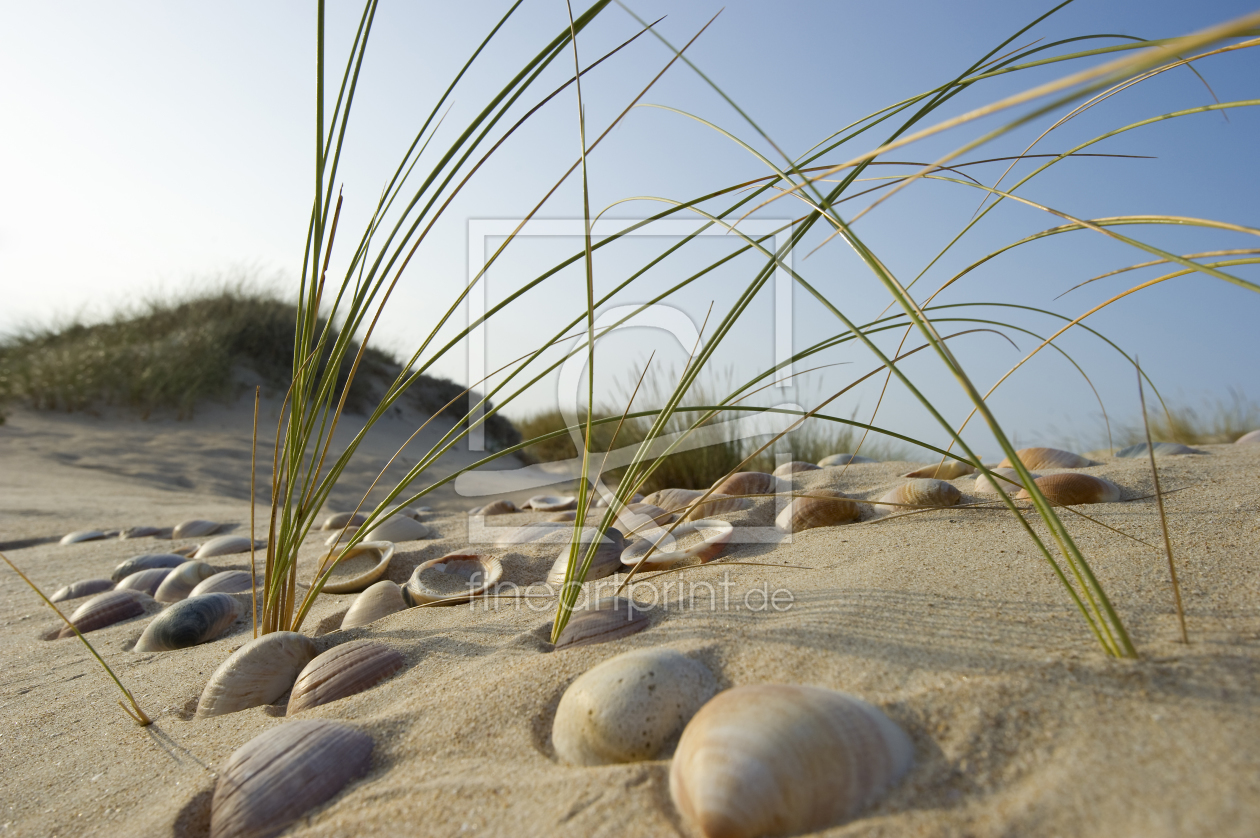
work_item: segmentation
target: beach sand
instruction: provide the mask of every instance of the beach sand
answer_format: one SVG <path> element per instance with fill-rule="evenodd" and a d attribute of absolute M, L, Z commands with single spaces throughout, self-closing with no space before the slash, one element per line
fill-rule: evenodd
<path fill-rule="evenodd" d="M 365 692 L 299 714 L 352 724 L 376 741 L 370 771 L 293 825 L 285 835 L 696 835 L 669 801 L 669 759 L 590 768 L 562 765 L 550 744 L 550 724 L 563 689 L 585 670 L 626 650 L 667 646 L 705 663 L 722 687 L 766 683 L 812 684 L 853 693 L 882 708 L 913 740 L 916 763 L 904 780 L 855 819 L 820 833 L 830 836 L 1254 836 L 1260 816 L 1260 446 L 1217 446 L 1204 455 L 1160 459 L 1167 511 L 1192 643 L 1181 644 L 1153 498 L 1081 508 L 1111 530 L 1067 512 L 1064 518 L 1133 636 L 1140 661 L 1106 658 L 1049 567 L 1006 510 L 948 509 L 861 523 L 799 532 L 785 543 L 736 543 L 714 563 L 634 588 L 651 624 L 644 632 L 610 642 L 553 652 L 547 641 L 554 599 L 533 598 L 411 609 L 345 632 L 334 630 L 355 596 L 322 595 L 303 629 L 324 649 L 352 639 L 370 639 L 396 648 L 406 661 L 400 672 Z M 216 641 L 172 653 L 131 653 L 147 617 L 87 634 L 154 719 L 140 729 L 117 707 L 118 690 L 77 640 L 43 640 L 60 623 L 20 579 L 0 572 L 0 789 L 0 835 L 206 836 L 215 775 L 236 748 L 285 721 L 282 707 L 256 708 L 210 719 L 193 715 L 209 674 L 252 634 L 247 616 Z M 65 532 L 212 519 L 249 533 L 249 413 L 225 406 L 186 423 L 15 412 L 0 430 L 0 538 L 5 553 L 48 593 L 76 579 L 103 577 L 127 557 L 175 546 L 156 538 L 57 544 Z M 483 503 L 446 489 L 428 502 L 437 539 L 399 543 L 388 577 L 401 584 L 421 561 L 472 547 L 501 559 L 505 580 L 525 587 L 544 579 L 559 545 L 471 546 L 465 509 Z M 898 482 L 910 463 L 879 463 L 798 474 L 800 488 L 832 488 L 872 501 Z M 415 427 L 399 416 L 326 509 L 345 509 L 388 456 L 388 445 Z M 1137 499 L 1153 491 L 1147 460 L 1109 460 L 1084 471 L 1107 476 Z M 773 519 L 773 499 L 728 517 L 740 532 Z M 314 532 L 300 552 L 303 577 L 313 568 L 327 533 Z M 544 519 L 541 512 L 486 518 L 494 527 Z M 480 457 L 462 450 L 433 473 L 443 475 Z M 248 568 L 248 554 L 212 559 L 223 570 Z M 275 406 L 259 455 L 268 477 Z M 783 567 L 726 566 L 725 561 L 765 562 Z M 971 477 L 952 482 L 973 500 Z"/>

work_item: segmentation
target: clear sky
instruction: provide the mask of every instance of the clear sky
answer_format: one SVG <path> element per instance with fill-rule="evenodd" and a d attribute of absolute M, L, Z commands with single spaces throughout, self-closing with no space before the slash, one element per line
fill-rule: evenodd
<path fill-rule="evenodd" d="M 286 294 L 295 293 L 312 192 L 314 84 L 314 2 L 143 3 L 5 3 L 0 38 L 0 158 L 5 162 L 0 213 L 0 331 L 77 316 L 91 319 L 155 293 L 179 294 L 243 270 L 266 277 Z M 679 44 L 726 6 L 688 54 L 793 157 L 860 116 L 950 79 L 1052 4 L 1001 0 L 872 3 L 633 0 L 631 7 Z M 1157 158 L 1068 160 L 1020 190 L 1028 198 L 1083 218 L 1159 212 L 1260 226 L 1260 116 L 1252 107 L 1165 122 L 1106 141 L 1094 150 Z M 381 188 L 436 98 L 508 4 L 500 2 L 425 4 L 383 0 L 370 46 L 339 178 L 345 190 L 341 268 Z M 1181 404 L 1209 403 L 1234 388 L 1260 400 L 1258 295 L 1204 276 L 1176 279 L 1121 302 L 1089 322 L 1142 360 L 1165 394 Z M 577 155 L 576 102 L 570 90 L 548 105 L 492 159 L 448 209 L 404 277 L 379 327 L 378 343 L 406 356 L 466 282 L 470 220 L 518 218 L 528 212 Z M 687 199 L 768 172 L 757 158 L 710 128 L 669 111 L 639 107 L 589 158 L 593 210 L 636 195 Z M 989 262 L 941 298 L 948 302 L 1005 301 L 1076 315 L 1155 272 L 1139 271 L 1104 280 L 1055 302 L 1054 297 L 1084 279 L 1153 257 L 1087 231 L 1028 246 Z M 955 184 L 919 183 L 865 216 L 856 229 L 903 281 L 913 278 L 970 219 L 981 193 Z M 1088 386 L 1064 359 L 1045 353 L 1001 389 L 993 404 L 1021 442 L 1100 441 L 1102 421 Z M 1169 0 L 1079 0 L 1015 43 L 1097 33 L 1155 38 L 1185 34 L 1254 10 L 1249 2 L 1182 3 Z M 442 148 L 520 66 L 568 22 L 563 1 L 528 0 L 465 81 L 433 146 Z M 1137 120 L 1213 102 L 1205 84 L 1183 67 L 1119 94 L 1044 140 L 1033 151 L 1053 152 Z M 582 275 L 571 269 L 520 301 L 487 334 L 491 367 L 530 349 L 583 307 Z M 598 134 L 670 58 L 662 44 L 646 36 L 589 74 L 583 84 L 589 134 Z M 842 243 L 835 241 L 795 265 L 859 322 L 877 316 L 889 299 Z M 922 280 L 931 289 L 980 256 L 1059 221 L 1029 207 L 1009 205 L 990 215 Z M 774 156 L 743 120 L 690 70 L 677 64 L 643 99 L 700 115 Z M 748 313 L 714 360 L 715 375 L 743 379 L 774 362 L 775 308 L 768 293 Z M 673 340 L 638 330 L 609 340 L 598 362 L 604 399 L 614 398 L 654 348 L 661 371 L 687 357 Z M 1075 335 L 1062 344 L 1090 374 L 1115 417 L 1132 419 L 1137 409 L 1132 369 L 1099 340 Z M 549 236 L 521 242 L 487 283 L 490 300 L 581 247 L 579 238 Z M 1253 49 L 1208 59 L 1196 65 L 1221 101 L 1260 98 L 1260 54 Z M 677 304 L 699 324 L 711 302 L 718 317 L 761 263 L 743 256 L 678 297 Z M 729 251 L 735 240 L 714 237 L 648 275 L 617 302 L 638 302 Z M 1125 232 L 1178 253 L 1260 246 L 1248 234 L 1140 227 Z M 960 95 L 929 124 L 1103 59 L 1000 77 Z M 874 368 L 870 355 L 848 348 L 821 359 L 846 363 L 769 398 L 804 403 Z M 1021 356 L 994 334 L 959 338 L 958 354 L 985 388 Z M 670 240 L 645 238 L 596 259 L 597 287 L 608 289 Z M 579 40 L 587 64 L 638 30 L 633 18 L 614 5 Z M 926 353 L 906 367 L 955 421 L 967 414 L 957 388 Z M 838 330 L 833 319 L 797 289 L 791 336 L 798 349 Z M 895 160 L 928 161 L 1002 123 L 990 119 L 896 153 Z M 330 2 L 328 52 L 341 62 L 362 6 Z M 903 393 L 893 390 L 887 422 L 914 434 L 941 436 Z M 571 178 L 541 210 L 542 219 L 581 218 L 580 181 Z M 1018 153 L 1065 109 L 965 158 Z M 567 78 L 573 62 L 566 55 L 522 101 L 532 104 Z M 871 410 L 877 392 L 864 386 L 837 403 L 838 414 Z M 435 371 L 466 381 L 468 360 L 460 350 L 439 361 Z M 514 414 L 555 406 L 554 387 L 522 397 Z M 756 213 L 767 220 L 802 215 L 803 205 L 785 199 Z M 607 217 L 634 218 L 660 210 L 660 203 L 616 205 Z M 874 133 L 826 160 L 841 163 L 884 138 Z M 991 185 L 1006 166 L 990 163 L 967 170 Z M 1019 324 L 1045 333 L 1050 319 L 1021 314 Z M 1260 282 L 1253 265 L 1236 274 Z"/>

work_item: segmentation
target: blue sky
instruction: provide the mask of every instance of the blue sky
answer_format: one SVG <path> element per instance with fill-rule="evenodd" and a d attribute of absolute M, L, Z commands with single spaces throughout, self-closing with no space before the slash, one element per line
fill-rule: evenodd
<path fill-rule="evenodd" d="M 157 293 L 180 293 L 245 268 L 294 292 L 312 193 L 314 12 L 312 3 L 116 3 L 6 4 L 0 51 L 5 201 L 0 202 L 0 271 L 6 292 L 0 330 L 76 316 L 90 319 Z M 797 155 L 855 118 L 946 81 L 1049 7 L 1049 3 L 645 2 L 632 7 L 678 44 L 726 7 L 688 54 L 790 154 Z M 1106 141 L 1096 150 L 1158 159 L 1067 160 L 1020 191 L 1025 197 L 1082 217 L 1164 212 L 1260 227 L 1260 119 L 1252 108 L 1171 121 Z M 506 8 L 506 3 L 416 4 L 385 1 L 379 12 L 345 151 L 343 231 L 360 231 L 384 181 L 449 78 Z M 1258 296 L 1216 280 L 1187 276 L 1126 299 L 1089 322 L 1140 359 L 1175 403 L 1204 404 L 1236 387 L 1257 400 Z M 385 347 L 406 355 L 466 281 L 469 219 L 516 218 L 527 212 L 577 156 L 576 101 L 568 92 L 547 106 L 487 164 L 435 228 L 386 310 L 377 337 Z M 590 155 L 591 201 L 597 210 L 630 196 L 684 198 L 766 174 L 758 159 L 710 129 L 667 110 L 638 108 Z M 1052 300 L 1077 282 L 1151 257 L 1091 233 L 1079 232 L 1022 248 L 986 264 L 945 295 L 947 302 L 1006 301 L 1076 315 L 1153 272 L 1134 272 Z M 881 205 L 856 230 L 902 280 L 915 276 L 972 216 L 979 193 L 955 184 L 921 183 Z M 1089 388 L 1065 360 L 1043 353 L 994 397 L 999 416 L 1022 442 L 1099 441 L 1103 423 Z M 1253 10 L 1250 4 L 1078 0 L 1015 44 L 1095 33 L 1157 38 L 1185 34 Z M 458 93 L 435 147 L 447 142 L 517 68 L 568 22 L 563 3 L 527 0 Z M 1181 68 L 1116 96 L 1041 142 L 1036 151 L 1057 151 L 1129 122 L 1212 101 L 1203 83 Z M 524 352 L 584 305 L 581 273 L 569 270 L 518 303 L 487 335 L 491 366 Z M 587 131 L 600 132 L 670 58 L 663 46 L 646 36 L 585 77 Z M 883 310 L 888 297 L 838 240 L 796 265 L 859 323 Z M 925 290 L 1001 245 L 1059 222 L 1039 211 L 1011 204 L 990 215 L 923 279 Z M 716 354 L 714 371 L 742 380 L 773 362 L 775 312 L 768 296 L 759 299 Z M 772 154 L 735 112 L 684 66 L 676 65 L 643 101 L 689 110 Z M 651 350 L 662 373 L 687 353 L 649 330 L 610 337 L 598 360 L 603 398 L 615 399 Z M 1096 339 L 1072 335 L 1062 344 L 1093 377 L 1114 418 L 1137 413 L 1132 369 Z M 578 238 L 523 241 L 487 283 L 491 299 L 581 246 Z M 760 264 L 744 256 L 678 297 L 677 305 L 699 322 L 710 304 L 721 314 Z M 1257 98 L 1260 53 L 1248 50 L 1199 62 L 1200 71 L 1223 101 Z M 966 91 L 930 123 L 1088 66 L 1078 62 L 1007 76 Z M 959 357 L 984 388 L 1020 357 L 1005 341 L 988 334 L 959 338 Z M 619 302 L 637 302 L 728 251 L 734 240 L 712 239 L 649 275 Z M 1257 246 L 1246 234 L 1140 227 L 1134 236 L 1177 252 Z M 843 364 L 771 399 L 804 403 L 874 368 L 870 355 L 847 349 L 822 360 Z M 954 421 L 967 414 L 963 401 L 936 361 L 923 354 L 906 368 Z M 585 64 L 638 30 L 632 18 L 613 6 L 579 40 Z M 596 259 L 597 287 L 609 287 L 667 241 L 643 239 Z M 794 297 L 793 338 L 799 348 L 836 331 L 835 321 L 799 290 Z M 895 159 L 926 162 L 1002 123 L 994 117 L 896 153 Z M 942 435 L 904 393 L 893 388 L 887 423 L 928 439 Z M 329 55 L 341 61 L 359 14 L 357 4 L 329 3 Z M 1063 110 L 968 156 L 967 160 L 1017 153 Z M 581 217 L 580 182 L 571 178 L 539 213 L 550 220 Z M 863 386 L 837 404 L 836 413 L 869 412 L 877 392 Z M 573 66 L 567 56 L 538 81 L 531 103 L 562 82 Z M 516 413 L 552 406 L 556 395 L 544 387 L 520 400 Z M 466 358 L 461 350 L 438 362 L 437 372 L 465 380 Z M 801 204 L 783 200 L 757 213 L 769 219 L 802 215 Z M 635 218 L 661 206 L 642 202 L 617 205 L 608 217 Z M 875 134 L 833 157 L 838 163 L 873 146 Z M 968 169 L 990 185 L 1006 164 Z M 1047 318 L 1019 315 L 1019 324 L 1045 332 Z M 1250 266 L 1233 269 L 1254 281 L 1260 274 Z"/>

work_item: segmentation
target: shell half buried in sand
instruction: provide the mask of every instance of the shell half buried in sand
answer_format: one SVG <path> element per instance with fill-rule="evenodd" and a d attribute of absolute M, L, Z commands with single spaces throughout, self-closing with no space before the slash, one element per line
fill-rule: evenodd
<path fill-rule="evenodd" d="M 792 461 L 779 466 L 773 470 L 773 476 L 786 477 L 790 477 L 795 474 L 804 471 L 809 471 L 818 470 L 823 467 L 810 462 L 798 461 Z"/>
<path fill-rule="evenodd" d="M 714 485 L 714 493 L 718 495 L 731 495 L 735 496 L 756 495 L 771 495 L 781 491 L 790 490 L 790 482 L 770 474 L 759 472 L 739 472 L 728 477 Z"/>
<path fill-rule="evenodd" d="M 330 574 L 322 589 L 323 593 L 338 594 L 361 592 L 384 577 L 387 572 L 396 547 L 390 541 L 370 541 L 361 543 L 343 553 L 335 548 L 322 557 L 318 575 L 323 575 L 330 563 L 334 563 Z"/>
<path fill-rule="evenodd" d="M 928 478 L 917 478 L 910 480 L 886 493 L 875 505 L 877 510 L 885 514 L 908 511 L 921 508 L 956 506 L 961 499 L 961 494 L 957 488 L 943 480 Z"/>
<path fill-rule="evenodd" d="M 1012 468 L 1004 468 L 994 467 L 989 470 L 998 478 L 996 481 L 1001 490 L 1006 494 L 1010 495 L 1022 490 L 1023 485 L 1017 471 Z M 996 495 L 996 491 L 989 477 L 982 472 L 975 479 L 972 490 L 976 494 Z M 1034 480 L 1040 476 L 1034 472 L 1029 472 Z"/>
<path fill-rule="evenodd" d="M 355 640 L 336 646 L 315 657 L 304 667 L 294 683 L 286 714 L 292 715 L 305 709 L 321 705 L 365 691 L 400 670 L 405 662 L 401 654 L 387 645 L 364 640 Z"/>
<path fill-rule="evenodd" d="M 554 650 L 596 644 L 611 641 L 637 633 L 648 627 L 649 623 L 645 610 L 632 599 L 616 596 L 603 598 L 584 608 L 574 610 L 568 622 L 555 643 Z"/>
<path fill-rule="evenodd" d="M 845 524 L 857 521 L 861 515 L 861 508 L 859 504 L 838 491 L 826 489 L 810 490 L 808 496 L 795 497 L 776 517 L 776 527 L 780 532 L 793 533 L 807 529 Z"/>
<path fill-rule="evenodd" d="M 850 453 L 837 453 L 825 457 L 818 462 L 818 466 L 824 468 L 860 464 L 869 464 L 878 462 L 877 460 L 870 458 Z"/>
<path fill-rule="evenodd" d="M 541 495 L 532 497 L 524 504 L 522 508 L 545 512 L 557 512 L 569 510 L 575 508 L 577 504 L 577 496 L 552 496 Z"/>
<path fill-rule="evenodd" d="M 436 602 L 447 604 L 457 604 L 485 592 L 500 581 L 503 571 L 498 558 L 471 554 L 455 553 L 425 562 L 416 567 L 403 589 L 404 597 L 413 605 Z"/>
<path fill-rule="evenodd" d="M 975 469 L 972 465 L 951 459 L 941 463 L 932 464 L 904 474 L 903 477 L 910 478 L 933 478 L 941 480 L 951 480 L 974 473 Z"/>
<path fill-rule="evenodd" d="M 146 627 L 133 651 L 138 652 L 151 652 L 170 651 L 189 647 L 212 641 L 227 631 L 243 610 L 242 605 L 231 595 L 224 593 L 211 593 L 187 598 L 171 605 L 155 617 Z"/>
<path fill-rule="evenodd" d="M 172 553 L 164 553 L 162 554 L 144 554 L 130 558 L 116 566 L 111 575 L 110 579 L 116 583 L 136 572 L 153 568 L 176 568 L 188 561 L 187 557 Z"/>
<path fill-rule="evenodd" d="M 241 536 L 224 535 L 211 538 L 201 545 L 193 555 L 193 559 L 204 559 L 222 555 L 229 555 L 249 552 L 250 550 L 265 547 L 266 541 L 255 541 L 247 537 Z"/>
<path fill-rule="evenodd" d="M 201 519 L 191 519 L 179 523 L 172 530 L 172 539 L 193 538 L 213 534 L 223 525 L 217 522 Z"/>
<path fill-rule="evenodd" d="M 151 601 L 148 596 L 137 591 L 118 591 L 112 590 L 94 596 L 76 609 L 68 619 L 80 633 L 88 633 L 144 614 L 146 610 L 145 603 Z M 63 626 L 57 635 L 58 638 L 72 637 L 75 632 L 68 626 Z"/>
<path fill-rule="evenodd" d="M 1074 453 L 1059 449 L 1040 447 L 1017 449 L 1016 454 L 1025 467 L 1029 470 L 1064 468 L 1082 468 L 1097 464 L 1091 460 Z M 1009 457 L 1003 459 L 998 467 L 1012 467 Z"/>
<path fill-rule="evenodd" d="M 593 555 L 584 581 L 607 577 L 622 570 L 621 556 L 626 546 L 624 537 L 618 529 L 610 527 L 601 539 Z M 546 581 L 550 585 L 564 585 L 572 546 L 571 540 L 558 555 L 549 572 Z M 593 529 L 588 529 L 583 532 L 577 557 L 579 564 L 585 559 L 592 538 L 597 531 Z"/>
<path fill-rule="evenodd" d="M 1105 479 L 1093 475 L 1078 473 L 1061 473 L 1048 475 L 1036 478 L 1034 482 L 1052 506 L 1069 506 L 1081 504 L 1110 503 L 1121 501 L 1124 491 L 1117 485 Z M 1023 489 L 1016 495 L 1017 499 L 1031 499 L 1027 489 Z"/>
<path fill-rule="evenodd" d="M 49 598 L 51 602 L 62 602 L 113 590 L 116 584 L 112 581 L 105 579 L 89 579 L 74 582 L 58 590 Z"/>
<path fill-rule="evenodd" d="M 405 610 L 408 606 L 404 600 L 401 587 L 390 580 L 383 579 L 370 586 L 359 595 L 343 617 L 339 628 L 346 629 L 369 624 L 388 615 Z"/>
<path fill-rule="evenodd" d="M 99 530 L 82 530 L 69 533 L 64 536 L 60 539 L 59 544 L 64 545 L 89 541 L 101 540 L 107 537 L 105 533 Z"/>
<path fill-rule="evenodd" d="M 231 654 L 212 675 L 205 687 L 198 702 L 196 716 L 203 717 L 223 715 L 258 706 L 273 704 L 291 689 L 299 673 L 317 654 L 317 647 L 311 639 L 297 632 L 277 631 L 251 640 Z"/>
<path fill-rule="evenodd" d="M 683 517 L 688 521 L 705 519 L 720 515 L 724 515 L 752 508 L 757 502 L 752 498 L 731 497 L 714 492 L 696 502 L 691 506 Z"/>
<path fill-rule="evenodd" d="M 678 525 L 672 531 L 662 528 L 641 534 L 642 538 L 632 544 L 621 553 L 621 563 L 633 567 L 642 565 L 641 570 L 661 570 L 686 564 L 706 563 L 716 558 L 725 550 L 733 535 L 733 526 L 728 522 L 717 519 L 702 519 Z"/>

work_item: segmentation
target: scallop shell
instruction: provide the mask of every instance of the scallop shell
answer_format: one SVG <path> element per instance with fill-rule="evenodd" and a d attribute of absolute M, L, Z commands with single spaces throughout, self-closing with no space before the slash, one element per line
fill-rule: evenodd
<path fill-rule="evenodd" d="M 798 461 L 792 461 L 779 466 L 773 471 L 773 475 L 783 477 L 789 477 L 799 472 L 806 471 L 819 470 L 820 466 L 808 462 Z"/>
<path fill-rule="evenodd" d="M 1035 483 L 1052 506 L 1063 506 L 1083 504 L 1119 502 L 1122 498 L 1123 490 L 1112 482 L 1093 475 L 1078 473 L 1062 473 L 1042 476 L 1035 479 Z M 1015 496 L 1019 499 L 1029 499 L 1030 495 L 1025 488 Z"/>
<path fill-rule="evenodd" d="M 577 496 L 554 496 L 540 495 L 532 497 L 524 504 L 522 508 L 546 512 L 557 512 L 575 508 L 577 503 Z"/>
<path fill-rule="evenodd" d="M 389 580 L 381 580 L 370 586 L 359 595 L 344 616 L 340 625 L 341 630 L 369 624 L 390 614 L 407 609 L 400 586 Z"/>
<path fill-rule="evenodd" d="M 659 490 L 644 497 L 643 502 L 673 513 L 684 513 L 693 502 L 704 494 L 704 491 L 671 488 Z"/>
<path fill-rule="evenodd" d="M 827 489 L 815 489 L 810 491 L 808 496 L 795 497 L 775 518 L 776 529 L 786 533 L 793 533 L 808 529 L 850 523 L 858 520 L 861 516 L 861 506 L 840 492 Z"/>
<path fill-rule="evenodd" d="M 731 523 L 716 519 L 700 519 L 676 526 L 671 534 L 668 529 L 662 528 L 642 534 L 642 538 L 623 551 L 620 558 L 622 563 L 629 566 L 643 565 L 642 570 L 660 570 L 689 563 L 706 563 L 713 560 L 723 552 L 734 534 Z M 684 549 L 674 549 L 678 540 L 690 534 L 699 532 L 708 532 L 702 541 L 692 546 Z M 647 554 L 659 544 L 659 549 Z"/>
<path fill-rule="evenodd" d="M 286 722 L 259 735 L 234 752 L 225 763 L 216 784 L 210 810 L 210 838 L 270 838 L 278 834 L 314 807 L 333 798 L 346 784 L 369 770 L 374 743 L 370 735 L 349 726 L 320 719 Z"/>
<path fill-rule="evenodd" d="M 419 522 L 412 518 L 400 515 L 395 515 L 374 527 L 368 532 L 364 540 L 368 542 L 401 542 L 431 538 L 436 536 L 432 528 Z"/>
<path fill-rule="evenodd" d="M 935 463 L 904 474 L 903 477 L 910 478 L 932 478 L 942 480 L 951 480 L 974 473 L 975 469 L 972 465 L 951 459 L 941 463 Z"/>
<path fill-rule="evenodd" d="M 251 640 L 231 654 L 211 676 L 198 701 L 196 715 L 202 717 L 224 715 L 257 706 L 273 704 L 291 689 L 299 673 L 319 652 L 314 642 L 300 633 L 288 631 L 276 631 Z"/>
<path fill-rule="evenodd" d="M 146 612 L 145 604 L 149 597 L 137 591 L 109 591 L 97 595 L 88 600 L 73 612 L 68 620 L 82 633 L 88 633 L 140 615 Z M 75 632 L 65 625 L 56 636 L 62 638 L 73 636 Z"/>
<path fill-rule="evenodd" d="M 403 668 L 404 660 L 401 654 L 389 646 L 364 640 L 357 640 L 341 644 L 317 656 L 304 667 L 294 683 L 286 714 L 291 715 L 302 710 L 328 703 L 366 690 Z"/>
<path fill-rule="evenodd" d="M 240 615 L 243 609 L 238 600 L 226 593 L 210 593 L 201 595 L 195 595 L 171 605 L 152 620 L 145 629 L 133 651 L 138 652 L 157 652 L 185 648 L 214 640 L 225 632 Z"/>
<path fill-rule="evenodd" d="M 185 562 L 172 570 L 157 589 L 154 597 L 158 602 L 167 603 L 176 602 L 186 598 L 199 583 L 215 574 L 216 570 L 209 564 L 194 560 Z"/>
<path fill-rule="evenodd" d="M 496 557 L 456 553 L 424 562 L 416 567 L 404 587 L 404 597 L 413 605 L 441 601 L 445 604 L 457 604 L 485 592 L 492 586 L 498 583 L 502 576 L 502 565 Z"/>
<path fill-rule="evenodd" d="M 1206 454 L 1206 452 L 1180 444 L 1165 442 L 1156 442 L 1148 449 L 1147 443 L 1140 443 L 1132 445 L 1115 452 L 1115 456 L 1119 458 L 1145 458 L 1149 456 L 1149 450 L 1153 450 L 1155 456 L 1168 456 Z"/>
<path fill-rule="evenodd" d="M 119 539 L 128 539 L 154 536 L 162 532 L 159 528 L 151 526 L 146 526 L 140 525 L 126 528 L 119 533 Z"/>
<path fill-rule="evenodd" d="M 916 478 L 896 487 L 885 494 L 876 505 L 877 509 L 881 506 L 888 506 L 878 511 L 886 513 L 909 511 L 916 508 L 933 507 L 946 507 L 956 505 L 961 499 L 961 494 L 957 488 L 943 480 L 928 478 Z"/>
<path fill-rule="evenodd" d="M 1071 452 L 1053 448 L 1036 447 L 1017 450 L 1016 454 L 1027 470 L 1062 468 L 1079 468 L 1095 465 L 1094 461 Z M 1009 457 L 1002 460 L 998 467 L 1012 467 Z"/>
<path fill-rule="evenodd" d="M 707 667 L 670 648 L 654 648 L 624 652 L 584 672 L 566 689 L 558 704 L 552 730 L 552 742 L 560 759 L 570 764 L 593 766 L 655 759 L 674 740 L 697 710 L 717 692 L 716 681 Z"/>
<path fill-rule="evenodd" d="M 181 522 L 174 527 L 172 533 L 172 539 L 193 538 L 212 534 L 221 528 L 222 524 L 202 519 L 192 519 Z"/>
<path fill-rule="evenodd" d="M 853 817 L 907 773 L 913 759 L 913 746 L 905 733 L 880 710 L 853 696 L 817 687 L 781 685 L 740 686 L 720 693 L 698 711 L 683 731 L 670 768 L 670 794 L 679 810 L 707 838 L 750 838 L 820 831 Z"/>
<path fill-rule="evenodd" d="M 1260 429 L 1246 433 L 1235 441 L 1235 444 L 1253 444 L 1260 443 Z"/>
<path fill-rule="evenodd" d="M 253 548 L 265 547 L 266 542 L 261 540 L 254 542 L 249 537 L 225 535 L 215 537 L 208 540 L 194 553 L 193 558 L 198 559 L 249 552 Z"/>
<path fill-rule="evenodd" d="M 1001 468 L 993 467 L 989 469 L 993 474 L 1005 477 L 1015 483 L 1011 483 L 1001 480 L 997 481 L 1003 492 L 1009 495 L 1020 491 L 1023 485 L 1017 471 L 1012 468 Z M 980 473 L 975 479 L 972 490 L 976 494 L 997 494 L 989 479 L 984 473 Z M 1029 472 L 1034 479 L 1040 476 L 1035 473 Z"/>
<path fill-rule="evenodd" d="M 171 553 L 162 554 L 145 554 L 133 557 L 119 564 L 111 573 L 111 580 L 116 583 L 138 571 L 154 568 L 175 568 L 188 561 L 187 557 Z"/>
<path fill-rule="evenodd" d="M 714 494 L 743 496 L 744 495 L 769 495 L 791 488 L 784 481 L 774 475 L 758 472 L 742 472 L 731 475 L 714 486 Z"/>
<path fill-rule="evenodd" d="M 714 492 L 702 500 L 698 501 L 689 508 L 683 518 L 688 521 L 704 519 L 752 508 L 755 504 L 755 499 L 730 497 Z"/>
<path fill-rule="evenodd" d="M 610 527 L 597 548 L 591 562 L 585 581 L 607 577 L 621 570 L 621 555 L 625 547 L 625 539 L 618 529 Z M 572 541 L 559 553 L 547 577 L 547 584 L 559 586 L 564 584 L 572 542 Z M 581 546 L 578 553 L 579 563 L 584 558 L 595 530 L 585 530 L 581 539 Z"/>
<path fill-rule="evenodd" d="M 335 549 L 326 554 L 321 560 L 319 572 L 323 573 L 328 562 L 336 561 L 332 572 L 322 589 L 323 593 L 338 594 L 361 592 L 385 576 L 394 553 L 394 544 L 387 541 L 366 541 L 342 553 Z"/>
<path fill-rule="evenodd" d="M 322 523 L 320 529 L 325 530 L 339 530 L 347 527 L 354 528 L 364 523 L 367 519 L 367 515 L 360 512 L 340 512 L 328 516 Z"/>
<path fill-rule="evenodd" d="M 865 464 L 878 462 L 877 460 L 850 453 L 840 453 L 827 456 L 818 462 L 818 467 L 835 467 L 856 464 Z"/>
<path fill-rule="evenodd" d="M 634 600 L 622 597 L 605 597 L 584 608 L 575 609 L 554 646 L 555 650 L 607 642 L 637 633 L 648 627 L 649 623 L 646 613 Z"/>
<path fill-rule="evenodd" d="M 232 594 L 249 592 L 254 585 L 264 587 L 264 576 L 263 572 L 257 572 L 252 579 L 249 571 L 239 570 L 230 570 L 213 574 L 195 585 L 186 596 L 193 597 L 214 593 Z"/>
<path fill-rule="evenodd" d="M 97 530 L 83 530 L 69 533 L 64 536 L 60 539 L 59 543 L 63 545 L 103 539 L 106 537 L 104 532 Z"/>
<path fill-rule="evenodd" d="M 468 514 L 482 516 L 515 513 L 520 511 L 513 502 L 506 500 L 496 500 L 489 504 L 470 510 Z"/>
<path fill-rule="evenodd" d="M 102 579 L 79 580 L 56 591 L 50 598 L 53 603 L 71 600 L 111 590 L 115 587 L 114 581 Z"/>
<path fill-rule="evenodd" d="M 129 590 L 138 591 L 150 596 L 154 596 L 157 590 L 168 575 L 172 573 L 172 568 L 154 568 L 134 572 L 117 583 L 115 590 Z"/>

